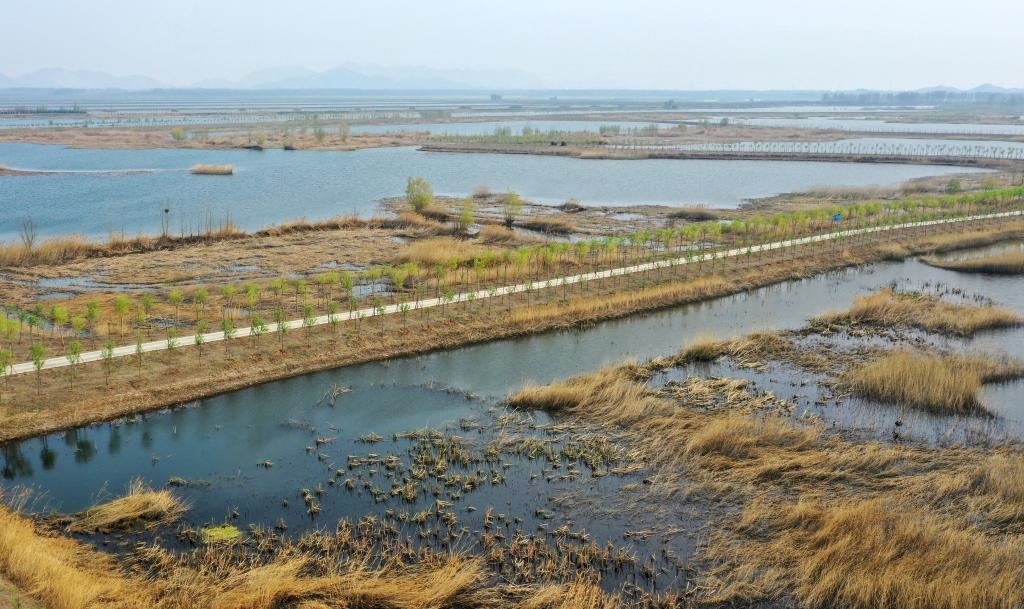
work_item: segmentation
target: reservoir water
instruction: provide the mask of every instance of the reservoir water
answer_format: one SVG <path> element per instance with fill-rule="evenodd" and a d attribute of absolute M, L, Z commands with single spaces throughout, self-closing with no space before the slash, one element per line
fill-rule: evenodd
<path fill-rule="evenodd" d="M 651 160 L 585 160 L 563 157 L 528 155 L 428 153 L 411 148 L 382 148 L 348 152 L 326 151 L 153 149 L 149 150 L 83 149 L 18 143 L 0 145 L 0 163 L 12 168 L 65 172 L 36 175 L 0 177 L 0 208 L 10 221 L 0 223 L 0 240 L 17 239 L 17 218 L 31 216 L 43 235 L 79 233 L 92 237 L 105 237 L 111 233 L 158 233 L 165 209 L 169 210 L 170 229 L 201 225 L 208 215 L 217 221 L 227 216 L 243 229 L 254 229 L 301 216 L 314 219 L 346 214 L 372 215 L 380 198 L 402 195 L 408 176 L 422 176 L 431 182 L 437 194 L 465 196 L 482 184 L 496 191 L 513 190 L 528 199 L 556 205 L 573 196 L 586 204 L 621 205 L 627 204 L 708 205 L 723 208 L 736 207 L 747 199 L 823 186 L 893 185 L 919 177 L 979 171 L 955 167 L 782 161 Z M 187 170 L 198 163 L 234 164 L 234 176 L 196 176 Z"/>

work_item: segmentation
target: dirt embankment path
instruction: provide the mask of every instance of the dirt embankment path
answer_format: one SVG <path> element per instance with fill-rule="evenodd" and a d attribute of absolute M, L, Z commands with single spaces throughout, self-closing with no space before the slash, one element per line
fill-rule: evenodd
<path fill-rule="evenodd" d="M 21 438 L 197 400 L 244 387 L 321 370 L 569 327 L 712 298 L 837 268 L 950 245 L 950 240 L 967 247 L 1021 236 L 1023 226 L 1016 222 L 966 233 L 937 233 L 935 227 L 902 233 L 871 233 L 857 240 L 845 240 L 841 248 L 826 247 L 796 250 L 774 249 L 762 256 L 741 257 L 720 261 L 712 272 L 709 264 L 688 271 L 686 265 L 639 271 L 636 279 L 619 276 L 580 283 L 568 300 L 564 300 L 566 288 L 559 285 L 492 298 L 367 318 L 337 325 L 327 324 L 253 337 L 238 335 L 235 339 L 206 345 L 202 350 L 181 340 L 177 349 L 119 358 L 7 378 L 0 407 L 0 440 Z M 900 241 L 907 244 L 895 255 L 893 248 Z"/>

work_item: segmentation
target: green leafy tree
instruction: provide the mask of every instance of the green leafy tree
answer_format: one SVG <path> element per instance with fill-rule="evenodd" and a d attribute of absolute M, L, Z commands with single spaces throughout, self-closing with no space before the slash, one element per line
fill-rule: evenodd
<path fill-rule="evenodd" d="M 521 215 L 524 203 L 522 199 L 516 193 L 510 192 L 505 195 L 502 208 L 504 222 L 507 228 L 512 228 L 513 224 Z"/>
<path fill-rule="evenodd" d="M 30 348 L 30 355 L 36 372 L 37 388 L 37 395 L 41 388 L 41 371 L 44 367 L 47 353 L 44 345 L 38 342 L 33 342 Z"/>
<path fill-rule="evenodd" d="M 100 307 L 98 301 L 92 300 L 86 303 L 86 317 L 91 332 L 95 335 L 96 325 L 100 315 Z"/>
<path fill-rule="evenodd" d="M 63 346 L 64 327 L 69 322 L 69 314 L 66 308 L 58 305 L 51 306 L 50 315 L 54 330 L 57 332 Z"/>
<path fill-rule="evenodd" d="M 0 376 L 4 376 L 4 382 L 5 390 L 9 388 L 9 380 L 10 372 L 14 362 L 14 355 L 12 350 L 0 348 Z"/>
<path fill-rule="evenodd" d="M 105 373 L 105 384 L 109 386 L 110 375 L 112 371 L 115 343 L 109 339 L 105 341 L 101 351 L 101 356 Z"/>
<path fill-rule="evenodd" d="M 228 349 L 228 343 L 234 337 L 235 329 L 231 319 L 226 317 L 221 320 L 220 326 L 224 336 L 225 353 Z"/>
<path fill-rule="evenodd" d="M 174 307 L 174 315 L 175 323 L 180 323 L 179 314 L 179 308 L 184 300 L 184 294 L 180 288 L 173 288 L 168 291 L 167 298 L 168 302 Z"/>
<path fill-rule="evenodd" d="M 275 322 L 281 348 L 283 348 L 285 335 L 288 330 L 286 322 L 286 316 L 283 307 L 279 306 L 274 309 L 273 316 Z"/>
<path fill-rule="evenodd" d="M 71 368 L 70 381 L 70 387 L 73 388 L 76 369 L 81 360 L 82 346 L 81 342 L 77 340 L 73 340 L 68 343 L 66 350 L 66 356 Z"/>
<path fill-rule="evenodd" d="M 475 210 L 472 198 L 470 197 L 465 199 L 460 210 L 457 222 L 456 228 L 459 232 L 464 234 L 468 233 L 469 229 L 475 222 Z"/>
<path fill-rule="evenodd" d="M 130 310 L 131 306 L 131 302 L 129 298 L 125 296 L 117 296 L 115 299 L 115 311 L 117 312 L 119 319 L 119 332 L 123 337 L 124 331 L 124 321 Z"/>
<path fill-rule="evenodd" d="M 203 350 L 203 346 L 205 342 L 205 335 L 209 330 L 209 325 L 206 320 L 200 319 L 196 325 L 196 333 L 194 337 L 194 341 L 198 351 L 198 357 L 201 364 Z"/>
<path fill-rule="evenodd" d="M 268 327 L 264 320 L 258 313 L 254 313 L 250 317 L 251 324 L 250 333 L 253 338 L 254 346 L 257 346 L 259 341 L 259 337 L 267 333 Z"/>
<path fill-rule="evenodd" d="M 315 311 L 313 307 L 307 303 L 302 306 L 302 312 L 303 316 L 302 320 L 302 324 L 305 329 L 307 338 L 309 337 L 311 330 L 315 323 Z"/>
<path fill-rule="evenodd" d="M 421 212 L 431 207 L 434 201 L 434 194 L 431 185 L 425 179 L 418 177 L 409 177 L 407 181 L 406 194 L 406 198 L 408 202 L 413 209 Z"/>
<path fill-rule="evenodd" d="M 338 303 L 332 300 L 328 302 L 327 308 L 328 312 L 328 323 L 331 325 L 332 329 L 336 331 L 339 325 L 339 321 L 338 313 L 339 307 Z"/>
<path fill-rule="evenodd" d="M 196 320 L 199 320 L 202 313 L 205 313 L 205 307 L 209 297 L 209 292 L 203 288 L 198 288 L 193 294 L 192 299 Z"/>

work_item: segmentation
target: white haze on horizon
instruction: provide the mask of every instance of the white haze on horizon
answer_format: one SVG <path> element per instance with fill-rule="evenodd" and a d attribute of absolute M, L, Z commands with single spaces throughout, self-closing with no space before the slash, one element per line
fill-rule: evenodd
<path fill-rule="evenodd" d="M 1024 88 L 1024 55 L 1017 46 L 1018 26 L 1024 19 L 1024 3 L 1005 0 L 864 0 L 859 2 L 825 3 L 796 0 L 721 0 L 714 2 L 655 0 L 523 0 L 512 2 L 382 0 L 370 3 L 323 0 L 294 0 L 288 4 L 234 0 L 157 2 L 56 0 L 52 2 L 6 3 L 0 23 L 0 74 L 15 76 L 50 67 L 147 76 L 172 86 L 187 86 L 206 81 L 237 81 L 251 72 L 286 65 L 321 71 L 338 66 L 423 66 L 444 70 L 474 70 L 507 73 L 532 86 L 552 88 L 689 89 L 909 89 L 937 85 L 969 88 L 983 83 Z"/>

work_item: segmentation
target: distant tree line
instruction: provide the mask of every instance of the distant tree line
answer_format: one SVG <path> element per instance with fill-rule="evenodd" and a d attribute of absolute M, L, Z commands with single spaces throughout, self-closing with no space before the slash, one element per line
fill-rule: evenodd
<path fill-rule="evenodd" d="M 1016 91 L 963 91 L 932 90 L 928 91 L 861 91 L 827 92 L 822 97 L 822 102 L 828 105 L 888 105 L 892 106 L 969 104 L 1007 106 L 1024 106 L 1024 92 Z"/>

